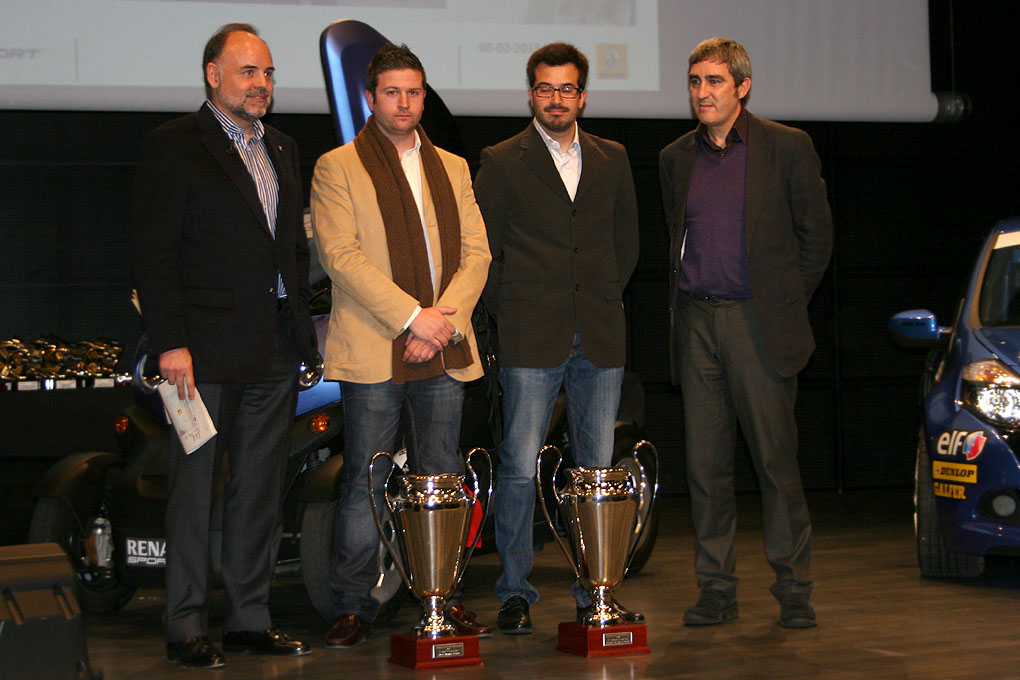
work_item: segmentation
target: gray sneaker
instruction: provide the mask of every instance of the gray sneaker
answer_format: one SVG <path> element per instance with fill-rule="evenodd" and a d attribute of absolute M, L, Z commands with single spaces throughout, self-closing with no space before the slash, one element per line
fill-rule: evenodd
<path fill-rule="evenodd" d="M 697 604 L 685 610 L 683 618 L 685 625 L 697 626 L 721 624 L 729 620 L 736 619 L 739 615 L 735 594 L 712 588 L 706 588 L 701 591 Z"/>

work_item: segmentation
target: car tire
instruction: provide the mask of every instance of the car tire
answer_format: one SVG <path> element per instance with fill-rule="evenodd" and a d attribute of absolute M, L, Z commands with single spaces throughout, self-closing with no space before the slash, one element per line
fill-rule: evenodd
<path fill-rule="evenodd" d="M 633 555 L 626 576 L 631 577 L 639 573 L 644 567 L 650 558 L 656 542 L 659 525 L 660 507 L 658 503 L 654 503 L 645 528 Z M 636 444 L 643 439 L 640 429 L 632 424 L 623 424 L 616 427 L 614 435 L 615 439 L 612 463 L 614 466 L 625 458 L 630 457 Z M 648 481 L 654 485 L 657 477 L 658 470 L 650 470 L 649 466 L 645 464 L 646 472 L 653 478 Z"/>
<path fill-rule="evenodd" d="M 933 491 L 932 468 L 923 430 L 919 434 L 916 456 L 914 501 L 915 507 L 915 528 L 919 566 L 922 576 L 930 578 L 971 578 L 979 576 L 984 572 L 985 562 L 984 557 L 949 551 L 945 548 L 936 501 Z"/>
<path fill-rule="evenodd" d="M 29 533 L 29 543 L 58 543 L 68 554 L 78 582 L 77 595 L 82 611 L 91 614 L 109 614 L 119 611 L 130 601 L 135 591 L 135 587 L 122 583 L 118 578 L 116 568 L 108 574 L 100 574 L 88 568 L 85 553 L 85 531 L 68 502 L 63 497 L 42 497 L 37 503 L 33 511 Z M 84 518 L 84 526 L 90 526 L 92 517 Z"/>
<path fill-rule="evenodd" d="M 330 578 L 333 568 L 333 541 L 337 500 L 327 502 L 311 503 L 306 504 L 302 518 L 300 548 L 301 568 L 304 585 L 312 605 L 325 621 L 332 623 L 336 615 Z M 392 566 L 392 561 L 381 542 L 378 555 L 379 567 L 379 579 L 371 595 L 381 602 L 375 618 L 376 624 L 388 621 L 399 611 L 407 590 L 399 574 Z M 384 528 L 389 525 L 384 521 Z"/>

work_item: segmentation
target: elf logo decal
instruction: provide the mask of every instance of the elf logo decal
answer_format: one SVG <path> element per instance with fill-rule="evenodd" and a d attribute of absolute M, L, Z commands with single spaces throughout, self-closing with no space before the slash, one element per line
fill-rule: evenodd
<path fill-rule="evenodd" d="M 983 431 L 972 432 L 957 430 L 950 432 L 943 432 L 937 440 L 936 451 L 939 455 L 948 456 L 955 456 L 962 452 L 966 460 L 975 460 L 981 453 L 987 440 Z"/>
<path fill-rule="evenodd" d="M 127 564 L 133 566 L 166 567 L 166 541 L 158 539 L 152 540 L 134 539 L 128 538 L 126 542 Z"/>
<path fill-rule="evenodd" d="M 960 485 L 943 482 L 933 482 L 933 489 L 936 496 L 960 500 L 966 500 L 966 487 Z"/>
<path fill-rule="evenodd" d="M 965 483 L 973 484 L 977 482 L 977 465 L 954 463 L 939 461 L 932 462 L 933 472 L 933 478 Z"/>

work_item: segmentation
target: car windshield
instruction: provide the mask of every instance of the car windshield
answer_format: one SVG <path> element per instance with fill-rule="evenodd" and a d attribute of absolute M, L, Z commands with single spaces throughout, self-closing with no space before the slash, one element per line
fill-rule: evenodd
<path fill-rule="evenodd" d="M 1020 326 L 1020 233 L 999 234 L 986 268 L 979 295 L 979 317 L 982 325 L 995 327 L 1010 326 Z"/>

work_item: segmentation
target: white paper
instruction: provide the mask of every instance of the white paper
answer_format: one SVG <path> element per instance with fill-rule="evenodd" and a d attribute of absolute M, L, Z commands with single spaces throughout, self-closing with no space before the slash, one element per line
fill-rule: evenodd
<path fill-rule="evenodd" d="M 179 398 L 177 387 L 163 380 L 157 386 L 167 414 L 177 433 L 186 454 L 190 454 L 212 438 L 217 432 L 201 397 L 196 388 L 196 395 L 194 400 L 184 399 Z"/>

